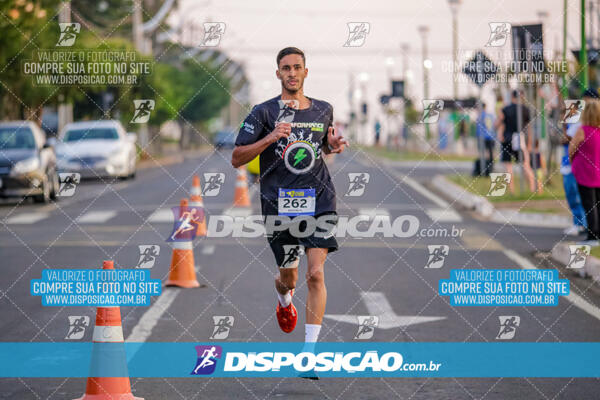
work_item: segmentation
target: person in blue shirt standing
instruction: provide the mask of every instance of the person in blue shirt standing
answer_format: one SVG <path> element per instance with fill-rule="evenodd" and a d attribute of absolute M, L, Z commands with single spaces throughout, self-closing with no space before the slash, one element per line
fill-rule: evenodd
<path fill-rule="evenodd" d="M 494 155 L 494 150 L 496 138 L 494 128 L 495 118 L 493 114 L 486 111 L 486 103 L 481 103 L 480 113 L 477 120 L 476 127 L 476 134 L 480 149 L 480 154 L 488 152 L 488 158 L 485 164 L 483 171 L 481 171 L 481 175 L 487 175 L 493 171 Z"/>

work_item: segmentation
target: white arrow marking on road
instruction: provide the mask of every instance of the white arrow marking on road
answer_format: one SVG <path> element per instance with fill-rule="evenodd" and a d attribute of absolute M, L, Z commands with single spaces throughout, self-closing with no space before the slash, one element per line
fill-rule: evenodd
<path fill-rule="evenodd" d="M 379 323 L 377 328 L 386 329 L 390 329 L 400 327 L 441 320 L 447 317 L 402 316 L 396 315 L 386 297 L 384 293 L 380 292 L 361 292 L 361 296 L 370 315 L 379 316 Z M 343 315 L 327 314 L 323 317 L 342 322 L 354 324 L 358 323 L 357 315 Z"/>

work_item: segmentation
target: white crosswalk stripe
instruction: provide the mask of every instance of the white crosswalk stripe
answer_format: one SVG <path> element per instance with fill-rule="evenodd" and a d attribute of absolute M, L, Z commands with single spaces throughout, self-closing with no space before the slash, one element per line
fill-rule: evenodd
<path fill-rule="evenodd" d="M 116 211 L 90 211 L 78 217 L 76 220 L 77 223 L 85 224 L 92 223 L 103 223 L 107 221 L 117 215 Z"/>
<path fill-rule="evenodd" d="M 426 209 L 425 212 L 428 216 L 431 219 L 435 222 L 462 222 L 462 217 L 458 213 L 453 210 L 449 209 Z"/>
<path fill-rule="evenodd" d="M 152 213 L 148 219 L 148 222 L 153 223 L 172 223 L 173 221 L 173 213 L 171 209 L 159 209 Z"/>
<path fill-rule="evenodd" d="M 361 215 L 365 215 L 369 217 L 371 219 L 375 217 L 377 215 L 386 216 L 390 217 L 388 216 L 390 215 L 388 210 L 384 208 L 359 208 L 358 210 L 358 214 Z"/>
<path fill-rule="evenodd" d="M 23 213 L 8 218 L 6 221 L 7 224 L 33 224 L 48 217 L 48 213 Z"/>

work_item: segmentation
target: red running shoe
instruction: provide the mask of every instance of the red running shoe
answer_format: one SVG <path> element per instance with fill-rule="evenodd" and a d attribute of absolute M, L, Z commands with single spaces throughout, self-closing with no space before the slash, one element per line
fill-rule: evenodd
<path fill-rule="evenodd" d="M 287 333 L 291 333 L 295 328 L 297 321 L 297 311 L 292 302 L 286 307 L 282 307 L 279 301 L 276 310 L 277 319 L 281 330 Z M 291 293 L 292 297 L 294 292 L 292 289 Z"/>

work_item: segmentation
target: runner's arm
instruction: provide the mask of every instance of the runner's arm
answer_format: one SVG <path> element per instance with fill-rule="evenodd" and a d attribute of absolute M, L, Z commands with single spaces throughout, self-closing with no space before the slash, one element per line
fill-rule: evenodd
<path fill-rule="evenodd" d="M 287 123 L 279 123 L 272 132 L 261 139 L 253 143 L 245 145 L 237 145 L 233 151 L 231 163 L 234 168 L 237 168 L 248 163 L 261 153 L 270 145 L 283 137 L 287 138 L 291 132 L 291 124 Z"/>

